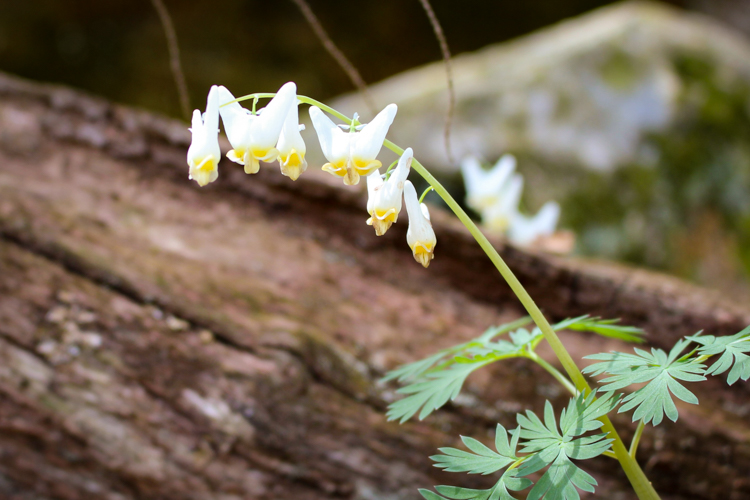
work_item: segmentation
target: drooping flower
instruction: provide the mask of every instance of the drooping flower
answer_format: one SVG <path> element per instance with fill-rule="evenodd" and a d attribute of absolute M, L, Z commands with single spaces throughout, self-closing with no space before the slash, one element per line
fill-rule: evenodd
<path fill-rule="evenodd" d="M 496 198 L 492 202 L 487 204 L 480 212 L 483 223 L 493 231 L 503 233 L 507 233 L 510 229 L 518 214 L 518 208 L 521 198 L 524 182 L 523 177 L 519 174 L 513 174 L 506 177 L 505 183 L 500 186 L 495 194 Z"/>
<path fill-rule="evenodd" d="M 219 87 L 213 86 L 209 91 L 205 113 L 203 117 L 198 109 L 194 110 L 191 125 L 192 141 L 187 153 L 187 162 L 189 166 L 189 179 L 195 180 L 201 187 L 216 180 L 218 176 L 218 165 L 221 155 L 218 139 L 219 125 Z"/>
<path fill-rule="evenodd" d="M 397 112 L 396 104 L 390 104 L 383 109 L 372 121 L 359 129 L 346 132 L 340 128 L 318 108 L 314 106 L 310 107 L 310 114 L 313 125 L 318 135 L 322 151 L 328 162 L 322 167 L 324 171 L 343 178 L 344 184 L 349 185 L 357 185 L 361 176 L 367 176 L 382 165 L 376 158 L 381 148 L 387 132 Z"/>
<path fill-rule="evenodd" d="M 251 110 L 244 109 L 238 102 L 232 102 L 235 98 L 224 86 L 220 87 L 220 100 L 223 105 L 220 109 L 221 116 L 228 138 L 233 149 L 228 152 L 227 157 L 232 161 L 245 166 L 245 173 L 251 174 L 259 172 L 259 161 L 270 162 L 276 160 L 279 155 L 276 145 L 279 140 L 282 128 L 289 112 L 290 107 L 296 104 L 296 84 L 291 81 L 282 86 L 266 107 L 253 114 Z"/>
<path fill-rule="evenodd" d="M 282 174 L 294 181 L 307 169 L 307 162 L 305 158 L 306 146 L 300 132 L 304 126 L 299 124 L 298 113 L 298 105 L 295 103 L 290 106 L 282 128 L 277 146 L 279 163 Z"/>
<path fill-rule="evenodd" d="M 371 217 L 367 220 L 367 224 L 373 226 L 377 236 L 383 235 L 397 219 L 402 207 L 402 196 L 404 185 L 409 173 L 413 155 L 412 148 L 407 148 L 400 158 L 396 167 L 391 173 L 389 178 L 384 181 L 377 169 L 367 177 L 368 199 L 367 210 Z"/>
<path fill-rule="evenodd" d="M 559 204 L 553 201 L 549 201 L 533 216 L 527 216 L 517 213 L 509 228 L 508 236 L 511 241 L 519 245 L 525 246 L 530 244 L 540 237 L 552 235 L 555 231 L 560 215 L 560 208 Z"/>
<path fill-rule="evenodd" d="M 475 157 L 467 157 L 462 161 L 461 168 L 467 193 L 466 201 L 468 206 L 479 213 L 496 203 L 503 195 L 502 191 L 511 177 L 516 167 L 516 160 L 512 155 L 506 154 L 501 157 L 492 169 L 485 171 Z"/>
<path fill-rule="evenodd" d="M 523 178 L 520 173 L 515 173 L 516 161 L 512 155 L 504 155 L 491 170 L 484 171 L 476 158 L 468 157 L 462 163 L 462 170 L 467 191 L 467 204 L 479 213 L 483 222 L 490 230 L 507 235 L 508 239 L 515 244 L 526 246 L 543 236 L 548 236 L 554 233 L 560 214 L 560 206 L 554 202 L 547 202 L 534 217 L 525 215 L 518 210 L 523 188 Z"/>
<path fill-rule="evenodd" d="M 414 258 L 426 268 L 434 257 L 434 252 L 436 244 L 436 237 L 432 227 L 428 208 L 424 203 L 420 203 L 415 189 L 412 183 L 407 180 L 404 184 L 404 199 L 409 219 L 409 224 L 407 232 L 407 243 L 412 250 Z"/>

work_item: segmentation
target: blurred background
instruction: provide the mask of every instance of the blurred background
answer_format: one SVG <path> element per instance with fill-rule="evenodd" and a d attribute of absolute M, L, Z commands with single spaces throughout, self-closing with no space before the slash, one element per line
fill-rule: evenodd
<path fill-rule="evenodd" d="M 526 180 L 524 204 L 532 213 L 549 198 L 562 204 L 561 226 L 576 233 L 575 254 L 650 266 L 750 300 L 750 1 L 741 0 L 682 0 L 645 4 L 621 4 L 594 11 L 613 2 L 592 0 L 462 1 L 432 0 L 454 55 L 458 104 L 452 139 L 456 156 L 473 153 L 492 164 L 503 151 L 515 154 Z M 0 70 L 36 80 L 66 84 L 124 103 L 179 117 L 181 113 L 170 68 L 164 31 L 149 0 L 37 0 L 0 2 Z M 275 90 L 285 81 L 296 80 L 300 93 L 335 102 L 347 111 L 363 107 L 355 95 L 336 97 L 353 91 L 350 81 L 320 43 L 291 0 L 263 1 L 235 0 L 166 0 L 178 36 L 192 107 L 203 107 L 209 86 L 221 82 L 236 94 Z M 404 145 L 412 145 L 457 193 L 462 189 L 456 161 L 449 161 L 442 145 L 442 122 L 447 100 L 440 66 L 412 69 L 440 59 L 440 50 L 418 0 L 310 0 L 309 4 L 331 36 L 370 85 L 379 106 L 395 100 L 401 109 L 393 134 Z M 573 17 L 552 29 L 537 31 Z"/>

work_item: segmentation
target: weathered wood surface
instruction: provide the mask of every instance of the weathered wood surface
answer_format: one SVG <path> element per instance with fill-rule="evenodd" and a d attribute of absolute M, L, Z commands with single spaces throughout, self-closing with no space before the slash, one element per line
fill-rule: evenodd
<path fill-rule="evenodd" d="M 270 167 L 252 178 L 223 163 L 219 182 L 204 190 L 188 182 L 184 158 L 189 138 L 184 125 L 56 87 L 40 86 L 0 75 L 0 499 L 74 499 L 417 498 L 416 488 L 449 482 L 478 487 L 487 479 L 438 472 L 427 458 L 439 445 L 456 445 L 459 432 L 488 440 L 497 421 L 511 426 L 514 413 L 529 405 L 538 409 L 546 397 L 561 405 L 566 398 L 543 372 L 520 362 L 497 366 L 469 381 L 469 395 L 423 422 L 397 426 L 382 416 L 394 389 L 375 383 L 385 370 L 479 333 L 489 325 L 520 316 L 516 302 L 467 233 L 448 217 L 436 212 L 437 257 L 428 271 L 415 264 L 405 243 L 405 224 L 399 223 L 380 239 L 365 223 L 363 192 L 341 187 L 325 174 L 311 171 L 294 184 Z M 750 309 L 676 280 L 629 268 L 543 256 L 502 246 L 503 255 L 551 318 L 587 313 L 620 318 L 648 329 L 651 344 L 667 348 L 680 336 L 702 329 L 718 334 L 733 333 L 750 323 Z M 680 422 L 646 435 L 640 456 L 664 498 L 746 498 L 750 493 L 750 390 L 740 384 L 730 389 L 715 380 L 697 389 L 702 406 L 682 409 Z M 587 462 L 606 498 L 631 498 L 627 484 L 611 459 Z M 619 345 L 584 335 L 567 335 L 577 357 Z"/>

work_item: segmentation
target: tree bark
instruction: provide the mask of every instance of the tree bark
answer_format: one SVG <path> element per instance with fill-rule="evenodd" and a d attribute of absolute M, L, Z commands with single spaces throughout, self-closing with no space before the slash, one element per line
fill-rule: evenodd
<path fill-rule="evenodd" d="M 347 189 L 314 167 L 294 184 L 269 166 L 250 178 L 223 161 L 219 181 L 203 190 L 188 181 L 185 154 L 190 140 L 185 124 L 119 106 L 65 88 L 35 84 L 0 75 L 0 498 L 75 499 L 417 498 L 416 488 L 440 484 L 486 486 L 491 478 L 442 473 L 427 458 L 440 446 L 457 445 L 459 433 L 489 441 L 496 422 L 513 427 L 515 413 L 551 398 L 558 409 L 568 398 L 543 371 L 521 362 L 501 363 L 469 380 L 466 395 L 424 421 L 400 425 L 385 422 L 384 409 L 395 398 L 394 387 L 376 383 L 385 371 L 481 333 L 486 327 L 520 317 L 520 307 L 467 232 L 448 216 L 433 208 L 438 244 L 435 262 L 426 271 L 414 262 L 405 241 L 405 219 L 379 239 L 366 224 L 364 189 Z M 750 322 L 750 308 L 672 278 L 621 266 L 528 253 L 496 241 L 507 261 L 552 320 L 584 313 L 616 318 L 648 329 L 650 344 L 668 349 L 679 337 L 701 330 L 717 335 L 734 333 Z M 680 421 L 646 432 L 639 457 L 663 498 L 744 498 L 750 494 L 750 406 L 747 385 L 712 381 L 694 387 L 702 406 L 681 408 Z M 626 481 L 614 461 L 603 457 L 582 465 L 597 477 L 604 497 L 632 498 Z M 573 333 L 565 335 L 576 358 L 602 350 L 627 348 L 611 340 Z M 620 417 L 626 436 L 634 431 L 627 416 Z"/>

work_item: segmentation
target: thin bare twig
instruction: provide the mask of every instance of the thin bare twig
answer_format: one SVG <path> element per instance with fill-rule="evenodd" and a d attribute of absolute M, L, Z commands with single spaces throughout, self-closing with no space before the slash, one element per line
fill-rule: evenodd
<path fill-rule="evenodd" d="M 152 3 L 159 16 L 167 41 L 168 49 L 170 57 L 170 66 L 176 86 L 183 114 L 186 119 L 190 120 L 190 104 L 188 90 L 186 80 L 181 66 L 178 42 L 175 30 L 169 13 L 162 0 L 151 0 Z"/>
<path fill-rule="evenodd" d="M 365 103 L 373 114 L 377 111 L 374 101 L 369 91 L 365 82 L 355 67 L 338 48 L 327 33 L 318 19 L 313 12 L 306 0 L 292 0 L 297 6 L 325 48 L 347 75 L 353 84 L 359 91 Z"/>
<path fill-rule="evenodd" d="M 448 108 L 444 132 L 444 137 L 446 152 L 450 162 L 454 163 L 450 142 L 451 127 L 455 108 L 455 93 L 453 75 L 451 60 L 451 55 L 445 35 L 429 0 L 419 0 L 428 17 L 436 37 L 438 39 L 445 65 L 448 90 L 449 97 Z"/>

